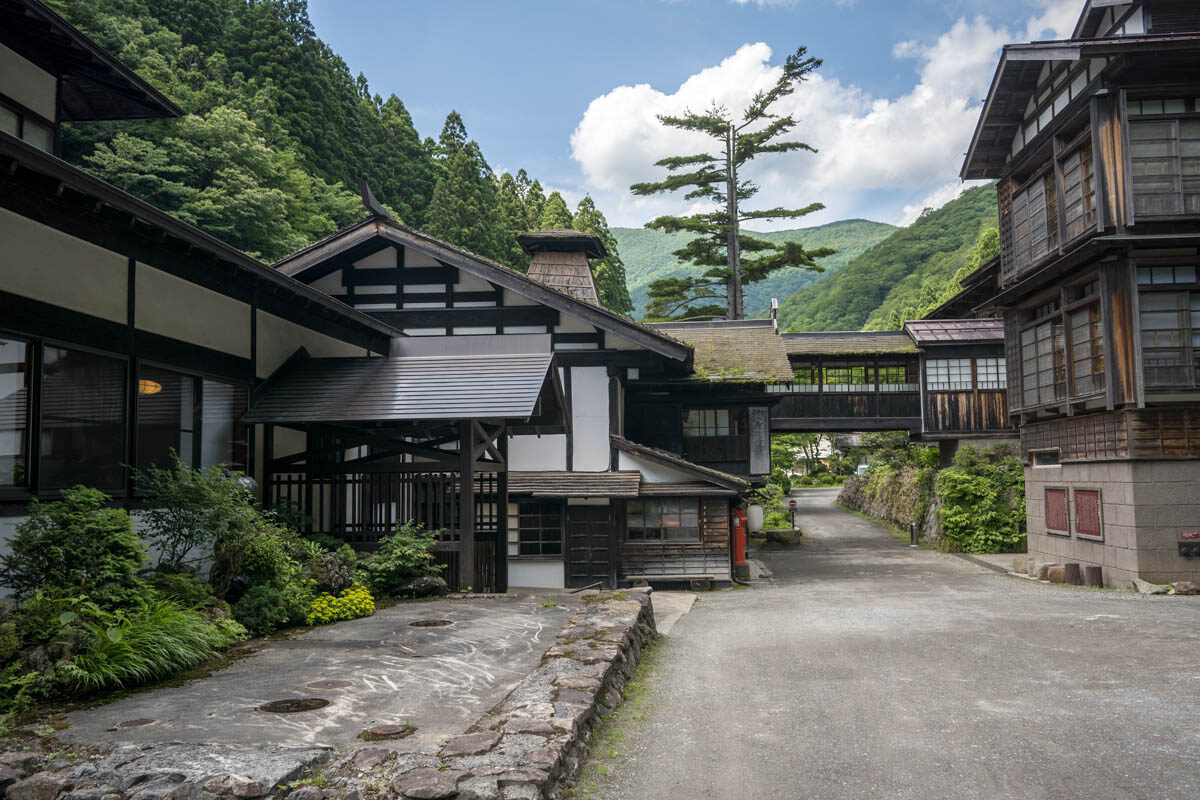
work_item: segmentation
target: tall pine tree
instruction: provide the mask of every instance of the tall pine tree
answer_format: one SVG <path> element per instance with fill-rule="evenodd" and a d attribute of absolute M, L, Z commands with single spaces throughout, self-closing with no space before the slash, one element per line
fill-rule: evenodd
<path fill-rule="evenodd" d="M 564 200 L 559 192 L 554 191 L 546 198 L 537 227 L 540 230 L 571 229 L 572 225 L 572 216 Z"/>
<path fill-rule="evenodd" d="M 779 244 L 748 236 L 741 229 L 741 223 L 756 220 L 794 219 L 825 208 L 820 202 L 796 209 L 777 208 L 746 212 L 741 206 L 758 192 L 757 185 L 739 175 L 741 169 L 756 156 L 814 149 L 801 141 L 778 141 L 797 125 L 792 115 L 781 116 L 771 111 L 776 102 L 792 94 L 796 86 L 821 65 L 821 61 L 807 56 L 803 46 L 787 58 L 779 78 L 770 90 L 757 93 L 739 117 L 715 103 L 707 112 L 657 117 L 664 126 L 708 137 L 720 146 L 716 151 L 667 157 L 655 163 L 670 173 L 666 180 L 630 186 L 633 193 L 642 196 L 687 189 L 686 200 L 708 200 L 716 206 L 712 211 L 684 216 L 662 216 L 645 226 L 670 233 L 684 231 L 697 235 L 674 254 L 681 260 L 707 269 L 699 276 L 664 279 L 651 283 L 647 311 L 652 318 L 744 317 L 743 285 L 762 280 L 778 269 L 793 267 L 820 270 L 815 259 L 834 253 L 826 248 L 808 251 L 798 241 Z M 753 254 L 745 260 L 742 253 Z"/>
<path fill-rule="evenodd" d="M 578 204 L 572 223 L 573 230 L 594 234 L 601 240 L 607 251 L 607 257 L 592 263 L 594 277 L 602 305 L 618 313 L 629 314 L 633 313 L 633 306 L 627 289 L 624 265 L 619 254 L 616 239 L 612 234 L 605 218 L 589 195 Z"/>

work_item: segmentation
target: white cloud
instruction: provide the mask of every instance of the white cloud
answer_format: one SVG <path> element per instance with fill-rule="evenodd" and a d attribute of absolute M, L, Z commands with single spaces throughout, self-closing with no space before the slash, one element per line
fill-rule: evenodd
<path fill-rule="evenodd" d="M 790 113 L 799 121 L 794 136 L 818 148 L 819 153 L 760 157 L 746 172 L 761 188 L 754 207 L 805 205 L 819 199 L 828 209 L 800 222 L 783 222 L 775 227 L 816 224 L 853 216 L 868 216 L 892 223 L 909 223 L 925 206 L 950 200 L 964 187 L 956 178 L 1003 44 L 1024 38 L 1068 35 L 1075 21 L 1070 12 L 1078 10 L 1078 0 L 1046 0 L 1020 34 L 992 26 L 985 17 L 961 18 L 933 42 L 899 41 L 892 50 L 896 59 L 917 61 L 918 80 L 909 92 L 895 98 L 881 98 L 817 73 L 779 104 L 780 113 Z M 655 115 L 705 110 L 713 100 L 739 112 L 754 92 L 772 85 L 780 73 L 768 44 L 746 44 L 718 64 L 698 72 L 669 94 L 646 84 L 619 87 L 591 101 L 572 136 L 572 155 L 584 174 L 584 190 L 593 193 L 613 225 L 639 225 L 660 214 L 681 212 L 681 196 L 634 197 L 627 189 L 631 183 L 653 180 L 665 172 L 651 165 L 664 156 L 711 150 L 712 142 L 704 136 L 666 129 Z M 731 0 L 740 3 L 775 4 L 784 0 Z"/>

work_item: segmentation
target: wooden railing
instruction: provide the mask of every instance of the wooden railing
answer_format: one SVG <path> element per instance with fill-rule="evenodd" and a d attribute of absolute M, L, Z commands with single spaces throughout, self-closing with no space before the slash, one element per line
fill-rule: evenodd
<path fill-rule="evenodd" d="M 771 411 L 771 418 L 821 418 L 825 419 L 898 418 L 920 418 L 920 392 L 867 392 L 859 393 L 817 392 L 808 393 L 784 394 Z"/>

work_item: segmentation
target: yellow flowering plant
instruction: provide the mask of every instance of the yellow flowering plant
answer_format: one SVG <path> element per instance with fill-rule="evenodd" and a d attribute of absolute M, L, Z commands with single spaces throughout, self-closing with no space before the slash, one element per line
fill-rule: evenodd
<path fill-rule="evenodd" d="M 366 587 L 356 582 L 349 588 L 344 590 L 335 596 L 329 593 L 322 593 L 313 600 L 305 617 L 308 625 L 326 624 L 373 615 L 375 608 L 374 598 Z"/>

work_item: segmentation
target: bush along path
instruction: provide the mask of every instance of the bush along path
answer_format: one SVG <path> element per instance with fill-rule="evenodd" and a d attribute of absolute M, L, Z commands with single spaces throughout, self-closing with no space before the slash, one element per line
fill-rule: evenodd
<path fill-rule="evenodd" d="M 292 800 L 370 800 L 458 798 L 462 800 L 556 800 L 576 780 L 598 721 L 617 706 L 645 646 L 656 636 L 650 588 L 584 595 L 582 608 L 569 618 L 537 668 L 464 734 L 447 739 L 436 752 L 409 752 L 386 740 L 405 738 L 403 731 L 379 731 L 378 740 L 344 752 L 315 748 L 259 748 L 250 751 L 218 745 L 122 745 L 88 753 L 55 751 L 52 735 L 23 751 L 0 754 L 0 796 L 8 800 L 203 800 L 273 798 Z"/>

